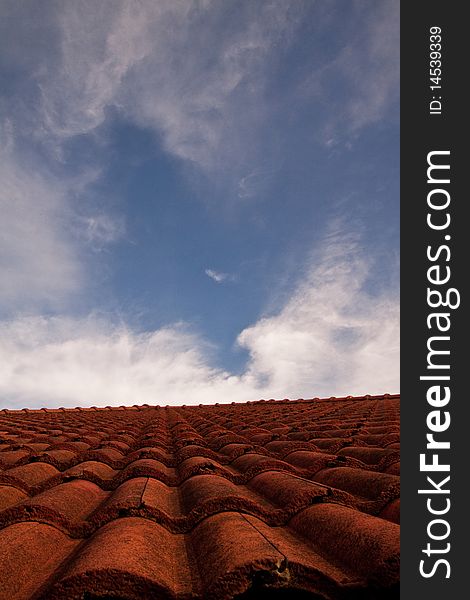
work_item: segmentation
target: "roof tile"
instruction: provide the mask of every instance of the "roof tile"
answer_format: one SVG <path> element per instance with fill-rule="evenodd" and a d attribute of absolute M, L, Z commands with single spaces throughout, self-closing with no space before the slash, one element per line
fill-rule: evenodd
<path fill-rule="evenodd" d="M 80 542 L 77 540 L 73 540 L 52 526 L 35 522 L 27 522 L 10 525 L 0 531 L 0 562 L 2 566 L 0 580 L 0 598 L 11 600 L 21 600 L 29 598 L 41 588 L 49 578 L 59 569 L 63 562 Z"/>
<path fill-rule="evenodd" d="M 147 598 L 171 595 L 173 597 L 190 593 L 193 587 L 192 580 L 194 576 L 185 557 L 185 540 L 183 535 L 174 535 L 160 525 L 147 519 L 131 517 L 126 517 L 110 522 L 102 527 L 84 544 L 58 580 L 43 597 L 51 600 L 67 598 L 71 600 L 83 598 L 83 580 L 86 580 L 88 593 L 99 595 L 105 588 L 108 595 L 130 598 Z"/>
<path fill-rule="evenodd" d="M 389 584 L 397 581 L 399 569 L 399 527 L 395 524 L 379 518 L 365 514 L 347 507 L 331 504 L 318 504 L 303 511 L 291 519 L 291 526 L 302 534 L 313 541 L 314 547 L 320 549 L 324 555 L 338 561 L 346 567 L 366 577 L 370 583 Z"/>

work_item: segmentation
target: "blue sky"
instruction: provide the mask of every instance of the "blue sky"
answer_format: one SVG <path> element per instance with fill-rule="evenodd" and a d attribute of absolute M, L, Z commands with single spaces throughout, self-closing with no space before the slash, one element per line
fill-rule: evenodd
<path fill-rule="evenodd" d="M 320 1 L 147 0 L 6 2 L 0 6 L 0 272 L 0 405 L 12 407 L 229 402 L 253 399 L 394 392 L 399 390 L 399 4 L 396 0 Z"/>

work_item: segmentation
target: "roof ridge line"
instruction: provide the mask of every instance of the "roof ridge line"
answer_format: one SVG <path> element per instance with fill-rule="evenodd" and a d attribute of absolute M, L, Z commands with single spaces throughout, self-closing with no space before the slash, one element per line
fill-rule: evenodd
<path fill-rule="evenodd" d="M 60 412 L 90 412 L 94 411 L 98 412 L 111 411 L 140 411 L 171 408 L 185 409 L 189 408 L 231 406 L 236 405 L 255 405 L 261 403 L 291 404 L 296 403 L 306 403 L 332 401 L 342 401 L 351 400 L 353 401 L 368 400 L 396 399 L 400 398 L 400 393 L 386 393 L 382 394 L 353 396 L 314 397 L 307 399 L 300 398 L 296 399 L 263 399 L 241 402 L 222 403 L 185 405 L 151 405 L 147 404 L 126 406 L 122 405 L 97 407 L 99 406 L 83 407 L 84 406 L 49 408 L 45 407 L 32 409 L 28 408 L 15 409 L 11 408 L 4 408 L 0 409 L 0 413 L 5 415 L 22 413 L 27 414 L 36 413 L 53 414 Z"/>

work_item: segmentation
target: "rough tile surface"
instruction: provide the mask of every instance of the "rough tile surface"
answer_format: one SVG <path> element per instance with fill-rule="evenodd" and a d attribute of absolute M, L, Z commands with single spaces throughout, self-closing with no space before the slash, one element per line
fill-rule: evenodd
<path fill-rule="evenodd" d="M 172 407 L 147 406 L 0 411 L 0 600 L 109 599 L 187 599 L 276 598 L 292 597 L 333 600 L 398 598 L 399 555 L 399 396 L 375 396 Z"/>

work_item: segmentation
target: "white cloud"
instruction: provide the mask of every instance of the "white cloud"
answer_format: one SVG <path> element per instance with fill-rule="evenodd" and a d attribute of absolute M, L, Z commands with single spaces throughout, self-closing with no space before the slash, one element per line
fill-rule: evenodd
<path fill-rule="evenodd" d="M 238 197 L 242 199 L 248 199 L 254 197 L 261 192 L 262 192 L 272 178 L 274 172 L 270 169 L 264 168 L 257 168 L 239 179 L 238 184 Z"/>
<path fill-rule="evenodd" d="M 122 236 L 125 228 L 123 219 L 98 211 L 96 207 L 85 209 L 79 201 L 89 188 L 99 177 L 101 172 L 98 168 L 85 169 L 77 176 L 60 177 L 52 174 L 37 157 L 27 159 L 19 156 L 9 122 L 0 131 L 0 269 L 0 314 L 25 311 L 60 310 L 66 307 L 70 298 L 86 291 L 89 277 L 87 265 L 89 251 L 99 250 Z"/>
<path fill-rule="evenodd" d="M 76 249 L 67 237 L 67 231 L 63 224 L 70 218 L 64 199 L 66 192 L 65 186 L 46 178 L 31 165 L 21 164 L 8 149 L 0 152 L 0 211 L 1 216 L 0 233 L 0 304 L 5 308 L 12 307 L 16 309 L 29 308 L 40 305 L 59 306 L 67 295 L 77 291 L 83 282 L 83 275 Z"/>
<path fill-rule="evenodd" d="M 346 105 L 345 116 L 351 130 L 356 131 L 367 125 L 380 121 L 392 104 L 396 103 L 399 97 L 399 52 L 400 48 L 399 35 L 399 16 L 400 6 L 397 0 L 389 2 L 382 2 L 377 5 L 375 14 L 369 21 L 363 45 L 347 47 L 338 59 L 338 66 L 344 77 L 349 80 L 353 92 L 349 101 Z"/>
<path fill-rule="evenodd" d="M 363 128 L 378 122 L 388 114 L 391 108 L 398 105 L 400 89 L 400 54 L 399 19 L 400 5 L 399 0 L 392 0 L 385 2 L 355 2 L 354 25 L 349 40 L 338 53 L 325 62 L 312 69 L 311 75 L 302 82 L 296 92 L 310 96 L 318 101 L 319 107 L 328 106 L 321 129 L 322 142 L 330 149 L 341 142 L 350 150 L 350 140 Z"/>
<path fill-rule="evenodd" d="M 43 120 L 50 133 L 65 138 L 91 131 L 104 121 L 106 108 L 116 104 L 116 96 L 127 73 L 135 64 L 147 57 L 152 47 L 149 26 L 155 16 L 168 9 L 168 3 L 131 3 L 121 0 L 111 3 L 96 3 L 80 0 L 76 2 L 63 4 L 57 12 L 57 27 L 59 32 L 58 53 L 56 60 L 49 61 L 37 77 L 42 96 Z"/>
<path fill-rule="evenodd" d="M 278 1 L 245 5 L 229 18 L 226 3 L 216 1 L 196 2 L 189 0 L 140 1 L 118 0 L 111 3 L 84 1 L 61 4 L 49 28 L 59 35 L 55 56 L 35 72 L 40 91 L 40 135 L 65 140 L 76 135 L 93 131 L 105 121 L 107 109 L 114 108 L 138 124 L 155 130 L 169 152 L 206 170 L 221 168 L 230 157 L 232 169 L 236 160 L 245 160 L 256 138 L 255 131 L 266 111 L 262 95 L 266 75 L 266 63 L 279 40 L 291 30 L 297 10 L 288 2 Z"/>
<path fill-rule="evenodd" d="M 181 324 L 146 333 L 139 333 L 99 318 L 78 319 L 61 317 L 18 318 L 2 324 L 0 335 L 0 403 L 11 406 L 110 405 L 143 403 L 156 404 L 184 404 L 240 401 L 264 398 L 302 397 L 397 392 L 399 384 L 399 327 L 397 295 L 389 290 L 373 296 L 363 288 L 371 269 L 368 261 L 362 254 L 356 241 L 336 232 L 326 239 L 320 252 L 314 254 L 304 278 L 285 305 L 274 315 L 265 317 L 239 334 L 238 343 L 250 353 L 246 369 L 241 375 L 234 375 L 215 366 L 216 350 Z"/>
<path fill-rule="evenodd" d="M 26 25 L 17 26 L 23 37 L 7 38 L 5 51 L 10 62 L 16 61 L 30 77 L 21 85 L 21 97 L 13 96 L 9 107 L 16 120 L 16 126 L 33 132 L 60 160 L 62 144 L 75 136 L 96 131 L 104 122 L 109 111 L 114 110 L 138 125 L 154 131 L 168 152 L 212 174 L 219 171 L 231 176 L 240 198 L 255 196 L 262 182 L 259 170 L 251 168 L 260 162 L 260 135 L 267 116 L 277 109 L 266 93 L 280 55 L 286 48 L 310 3 L 282 1 L 243 3 L 232 15 L 223 1 L 154 0 L 99 2 L 78 0 L 58 5 L 44 2 L 41 28 L 29 31 Z M 358 30 L 351 33 L 350 42 L 326 64 L 317 65 L 312 57 L 311 78 L 300 85 L 303 90 L 310 88 L 320 107 L 329 106 L 323 136 L 325 141 L 337 139 L 346 130 L 350 136 L 370 123 L 378 121 L 397 100 L 399 92 L 399 2 L 355 2 L 354 12 Z M 321 19 L 322 10 L 308 14 L 310 19 Z M 35 43 L 34 50 L 25 57 L 25 45 Z M 39 43 L 46 33 L 50 44 Z M 26 22 L 17 15 L 18 23 Z"/>
<path fill-rule="evenodd" d="M 0 337 L 0 404 L 13 406 L 106 405 L 134 404 L 224 402 L 257 397 L 255 390 L 240 379 L 208 365 L 209 348 L 196 336 L 179 324 L 150 333 L 132 333 L 122 326 L 113 326 L 94 317 L 88 319 L 44 318 L 22 318 L 3 325 Z"/>
<path fill-rule="evenodd" d="M 93 249 L 100 250 L 106 245 L 116 241 L 124 235 L 125 229 L 123 218 L 112 217 L 111 215 L 103 213 L 98 213 L 93 215 L 82 217 L 79 220 L 80 229 L 79 234 Z"/>
<path fill-rule="evenodd" d="M 320 252 L 312 256 L 310 268 L 299 286 L 283 308 L 277 314 L 263 318 L 240 334 L 238 342 L 251 353 L 248 374 L 269 381 L 270 388 L 276 396 L 286 390 L 295 395 L 319 395 L 384 392 L 397 390 L 399 383 L 399 337 L 398 294 L 394 291 L 372 296 L 364 288 L 371 266 L 361 253 L 357 241 L 336 231 L 327 237 Z"/>
<path fill-rule="evenodd" d="M 276 104 L 266 94 L 281 53 L 288 47 L 294 31 L 308 9 L 311 21 L 325 19 L 325 31 L 336 35 L 322 8 L 314 9 L 307 3 L 284 0 L 243 3 L 232 14 L 224 1 L 154 0 L 99 2 L 78 0 L 64 3 L 43 3 L 41 19 L 25 20 L 14 3 L 4 9 L 15 14 L 3 21 L 16 23 L 15 38 L 6 30 L 4 52 L 10 63 L 19 65 L 18 72 L 29 74 L 18 88 L 21 93 L 5 100 L 17 127 L 33 134 L 52 148 L 57 158 L 61 158 L 61 144 L 78 135 L 95 131 L 104 123 L 109 110 L 117 111 L 138 125 L 155 131 L 167 151 L 211 173 L 222 171 L 232 173 L 239 198 L 252 197 L 259 188 L 260 178 L 256 168 L 251 173 L 249 165 L 260 163 L 260 135 L 267 116 L 276 110 Z M 350 135 L 382 118 L 399 97 L 399 1 L 357 3 L 352 7 L 355 26 L 349 34 L 349 42 L 328 62 L 317 65 L 312 56 L 310 78 L 306 77 L 295 93 L 308 91 L 320 110 L 328 105 L 323 134 L 325 142 L 336 139 L 346 131 Z M 340 7 L 333 3 L 326 13 L 338 13 Z M 292 110 L 291 94 L 287 100 Z"/>
<path fill-rule="evenodd" d="M 226 273 L 220 272 L 210 269 L 206 269 L 205 272 L 206 275 L 217 283 L 221 283 L 228 280 L 233 280 L 233 276 L 230 275 Z"/>

